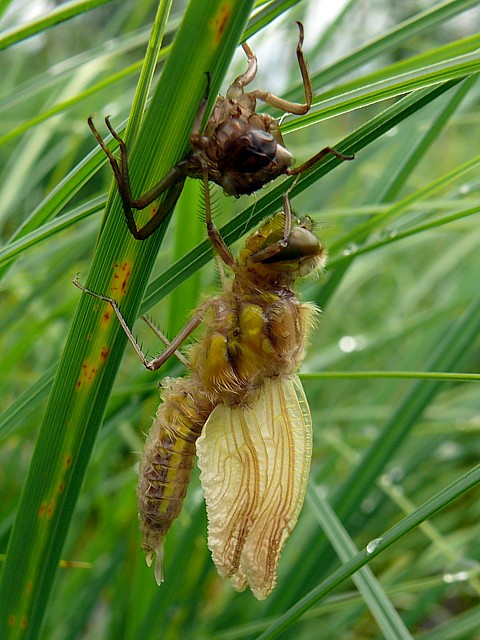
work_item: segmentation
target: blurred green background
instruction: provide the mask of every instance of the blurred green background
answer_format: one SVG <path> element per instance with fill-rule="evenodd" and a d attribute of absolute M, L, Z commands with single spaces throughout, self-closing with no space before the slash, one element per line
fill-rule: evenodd
<path fill-rule="evenodd" d="M 181 514 L 166 539 L 166 583 L 158 588 L 141 552 L 135 493 L 138 456 L 159 400 L 158 383 L 164 375 L 182 375 L 182 367 L 172 360 L 157 375 L 147 372 L 127 345 L 71 521 L 59 523 L 69 531 L 39 637 L 49 639 L 186 639 L 287 638 L 480 638 L 480 533 L 478 487 L 450 501 L 444 489 L 474 469 L 480 454 L 480 397 L 477 380 L 419 378 L 427 372 L 479 372 L 480 287 L 479 86 L 480 2 L 370 1 L 334 3 L 306 0 L 257 2 L 249 42 L 260 62 L 254 87 L 302 100 L 295 54 L 298 19 L 305 23 L 305 52 L 318 104 L 303 118 L 284 118 L 285 141 L 299 162 L 348 136 L 357 159 L 317 176 L 292 201 L 294 208 L 313 217 L 329 252 L 329 265 L 319 280 L 301 283 L 301 295 L 324 308 L 302 371 L 314 422 L 314 454 L 309 492 L 300 520 L 281 557 L 278 587 L 266 602 L 258 603 L 249 592 L 238 594 L 217 576 L 206 545 L 206 515 L 196 470 Z M 72 3 L 1 2 L 0 161 L 0 309 L 0 554 L 5 552 L 50 387 L 81 294 L 70 283 L 76 273 L 86 282 L 112 176 L 85 122 L 92 113 L 100 130 L 107 114 L 116 126 L 128 117 L 157 4 L 148 0 L 121 2 L 79 2 L 69 21 L 64 19 Z M 220 289 L 212 262 L 199 269 L 188 259 L 172 292 L 163 274 L 204 239 L 200 185 L 188 181 L 159 253 L 143 311 L 147 310 L 166 334 L 173 337 L 203 296 Z M 379 583 L 365 573 L 363 589 L 346 574 L 336 587 L 313 593 L 342 564 L 330 543 L 344 526 L 359 550 L 435 496 L 440 513 L 393 544 L 369 564 Z M 239 215 L 229 237 L 238 237 L 253 225 L 252 215 L 276 201 L 270 187 L 257 195 L 234 200 L 215 190 L 215 220 L 220 227 Z M 174 1 L 163 45 L 171 44 L 187 3 Z M 139 322 L 134 329 L 152 356 L 162 348 Z M 222 92 L 246 64 L 240 48 L 222 85 Z M 59 14 L 51 28 L 37 21 L 57 8 Z M 93 150 L 97 165 L 86 175 L 83 162 Z M 328 499 L 343 524 L 329 519 Z M 302 617 L 295 604 L 309 594 Z M 400 370 L 419 375 L 404 379 L 393 374 Z"/>

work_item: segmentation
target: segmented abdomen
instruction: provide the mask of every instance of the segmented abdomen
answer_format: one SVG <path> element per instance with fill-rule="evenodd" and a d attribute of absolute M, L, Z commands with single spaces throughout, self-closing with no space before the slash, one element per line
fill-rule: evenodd
<path fill-rule="evenodd" d="M 163 581 L 163 540 L 173 521 L 180 513 L 190 478 L 195 456 L 196 442 L 213 407 L 201 392 L 197 381 L 190 378 L 165 381 L 162 395 L 163 403 L 160 405 L 146 441 L 140 463 L 137 493 L 144 549 L 147 553 L 147 562 L 150 566 L 155 556 L 155 575 L 158 585 Z"/>

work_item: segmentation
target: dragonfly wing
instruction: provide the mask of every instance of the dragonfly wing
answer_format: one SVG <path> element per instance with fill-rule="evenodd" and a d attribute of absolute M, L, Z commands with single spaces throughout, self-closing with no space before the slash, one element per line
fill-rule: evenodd
<path fill-rule="evenodd" d="M 275 586 L 279 558 L 285 542 L 295 525 L 303 503 L 311 460 L 312 428 L 309 409 L 299 378 L 295 375 L 287 377 L 268 378 L 244 405 L 218 405 L 209 417 L 197 446 L 202 485 L 205 493 L 209 523 L 209 548 L 220 575 L 231 578 L 234 587 L 240 591 L 248 584 L 258 599 L 264 599 Z"/>
<path fill-rule="evenodd" d="M 223 577 L 230 577 L 239 571 L 241 555 L 248 533 L 256 517 L 260 492 L 260 477 L 259 460 L 251 434 L 255 412 L 248 407 L 217 405 L 211 414 L 204 428 L 205 435 L 197 443 L 197 452 L 201 474 L 201 480 L 205 495 L 208 519 L 208 542 L 212 557 L 219 573 Z M 237 589 L 242 590 L 247 584 L 246 580 L 242 580 Z"/>

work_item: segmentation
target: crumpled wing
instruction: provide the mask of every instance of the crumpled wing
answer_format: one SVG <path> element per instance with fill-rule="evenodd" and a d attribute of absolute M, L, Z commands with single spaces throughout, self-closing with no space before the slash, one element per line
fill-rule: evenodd
<path fill-rule="evenodd" d="M 259 389 L 251 393 L 246 403 L 231 406 L 219 405 L 212 412 L 197 443 L 197 451 L 208 516 L 208 545 L 220 576 L 231 578 L 233 586 L 242 591 L 248 584 L 257 599 L 265 599 L 276 585 L 278 561 L 285 542 L 296 524 L 304 499 L 310 466 L 312 445 L 312 426 L 309 408 L 298 375 L 282 378 L 267 378 Z"/>

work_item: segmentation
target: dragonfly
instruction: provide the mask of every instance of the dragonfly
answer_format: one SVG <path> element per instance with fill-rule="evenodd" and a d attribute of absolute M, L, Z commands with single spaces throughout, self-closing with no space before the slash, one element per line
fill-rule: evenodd
<path fill-rule="evenodd" d="M 294 158 L 285 145 L 278 121 L 269 115 L 257 112 L 257 100 L 261 101 L 284 112 L 299 115 L 305 114 L 310 110 L 313 96 L 311 83 L 303 53 L 304 29 L 302 23 L 298 21 L 299 35 L 296 54 L 302 78 L 305 97 L 305 103 L 300 104 L 283 99 L 267 91 L 258 89 L 246 93 L 245 87 L 253 81 L 257 72 L 257 58 L 246 42 L 242 44 L 248 63 L 247 70 L 235 79 L 228 89 L 225 97 L 219 95 L 203 133 L 201 132 L 209 95 L 209 74 L 207 74 L 207 94 L 200 104 L 190 137 L 191 151 L 148 191 L 137 197 L 133 197 L 129 174 L 127 145 L 112 126 L 109 117 L 105 118 L 106 126 L 119 145 L 120 162 L 109 149 L 94 125 L 92 117 L 88 119 L 89 126 L 98 143 L 107 156 L 113 171 L 128 228 L 136 239 L 143 240 L 151 236 L 174 207 L 180 195 L 187 177 L 203 179 L 206 174 L 209 180 L 221 186 L 226 195 L 238 197 L 244 194 L 251 194 L 281 175 L 298 176 L 321 161 L 326 155 L 331 154 L 342 160 L 352 160 L 355 156 L 345 155 L 328 146 L 303 163 L 294 168 Z M 164 199 L 155 209 L 155 213 L 145 225 L 137 227 L 133 210 L 143 210 L 165 193 Z"/>
<path fill-rule="evenodd" d="M 265 599 L 276 585 L 278 563 L 282 549 L 296 523 L 303 504 L 312 453 L 312 423 L 307 400 L 297 374 L 319 309 L 314 304 L 299 301 L 293 290 L 296 279 L 316 273 L 325 265 L 326 253 L 308 216 L 299 218 L 292 212 L 288 192 L 283 196 L 283 210 L 267 220 L 247 238 L 236 260 L 211 219 L 210 196 L 206 188 L 206 214 L 210 237 L 222 268 L 222 291 L 204 301 L 176 337 L 170 343 L 147 317 L 147 322 L 168 346 L 160 355 L 149 360 L 140 348 L 113 298 L 92 292 L 75 280 L 76 286 L 111 306 L 144 365 L 151 371 L 159 369 L 170 356 L 177 355 L 187 366 L 186 376 L 163 380 L 161 391 L 162 400 L 147 438 L 140 463 L 137 495 L 144 549 L 149 567 L 154 561 L 154 572 L 158 585 L 163 581 L 163 543 L 171 524 L 180 513 L 196 455 L 208 514 L 208 544 L 219 575 L 228 579 L 239 592 L 249 586 L 256 598 Z M 187 338 L 201 325 L 204 333 L 196 343 L 189 345 L 185 356 L 178 351 Z"/>

